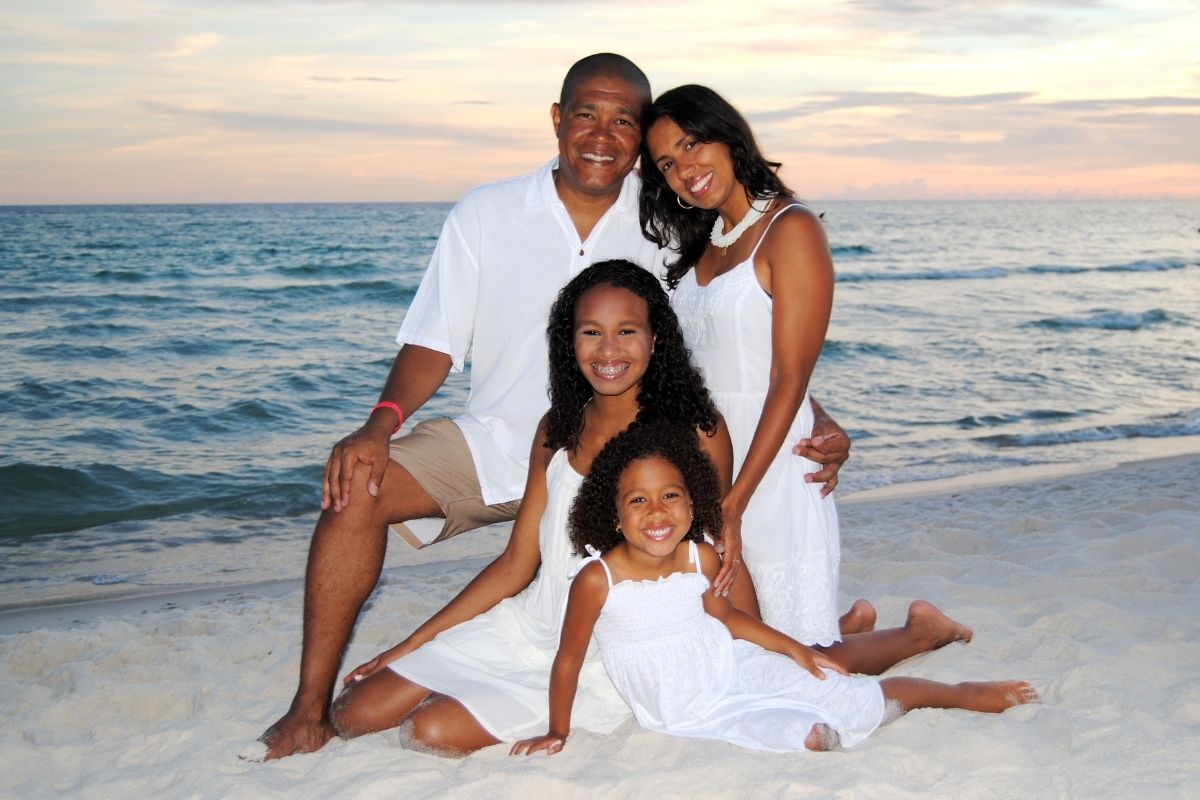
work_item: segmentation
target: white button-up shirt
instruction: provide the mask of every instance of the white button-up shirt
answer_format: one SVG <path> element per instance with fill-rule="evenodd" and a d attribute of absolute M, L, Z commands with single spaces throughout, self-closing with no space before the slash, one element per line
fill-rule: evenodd
<path fill-rule="evenodd" d="M 449 354 L 457 372 L 471 359 L 470 391 L 465 412 L 454 419 L 467 441 L 487 505 L 505 502 L 522 497 L 536 424 L 548 408 L 548 349 L 546 326 L 550 306 L 563 285 L 589 264 L 615 258 L 628 259 L 662 276 L 664 252 L 643 237 L 639 223 L 637 202 L 640 180 L 633 172 L 626 178 L 618 198 L 582 242 L 552 183 L 556 157 L 534 173 L 474 188 L 452 210 L 446 220 L 430 264 L 397 335 L 397 343 L 417 345 Z"/>

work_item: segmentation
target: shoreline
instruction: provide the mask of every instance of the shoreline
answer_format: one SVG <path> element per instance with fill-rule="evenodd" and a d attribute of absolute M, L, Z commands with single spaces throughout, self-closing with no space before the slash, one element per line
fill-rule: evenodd
<path fill-rule="evenodd" d="M 290 578 L 222 584 L 155 585 L 140 589 L 115 584 L 106 595 L 96 591 L 37 600 L 0 603 L 0 636 L 47 628 L 68 628 L 103 618 L 142 614 L 200 605 L 278 598 L 303 589 L 303 576 Z M 1161 453 L 1137 459 L 1117 458 L 1099 463 L 1034 465 L 981 472 L 952 477 L 890 485 L 862 490 L 837 499 L 842 513 L 861 507 L 889 505 L 915 500 L 933 500 L 966 493 L 1093 476 L 1138 467 L 1154 468 L 1170 463 L 1200 459 L 1200 436 L 1150 440 Z M 478 531 L 418 551 L 398 540 L 388 548 L 389 556 L 376 590 L 409 574 L 445 574 L 466 569 L 477 574 L 505 545 L 509 524 L 501 523 L 483 530 L 491 534 L 486 539 Z"/>

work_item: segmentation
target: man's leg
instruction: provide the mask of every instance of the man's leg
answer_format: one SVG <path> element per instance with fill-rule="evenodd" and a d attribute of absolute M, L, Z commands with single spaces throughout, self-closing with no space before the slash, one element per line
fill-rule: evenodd
<path fill-rule="evenodd" d="M 341 660 L 360 610 L 378 581 L 386 550 L 389 523 L 442 515 L 440 507 L 405 468 L 392 461 L 386 472 L 377 497 L 371 497 L 366 490 L 367 471 L 356 471 L 352 487 L 354 502 L 339 512 L 324 510 L 319 518 L 310 547 L 306 573 L 302 649 L 299 683 L 289 711 L 260 737 L 268 747 L 266 759 L 318 750 L 335 734 L 327 716 Z"/>

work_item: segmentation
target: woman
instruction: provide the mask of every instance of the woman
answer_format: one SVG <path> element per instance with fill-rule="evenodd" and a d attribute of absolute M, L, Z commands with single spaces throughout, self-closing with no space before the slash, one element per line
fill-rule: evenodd
<path fill-rule="evenodd" d="M 808 645 L 821 646 L 853 671 L 877 674 L 903 658 L 956 639 L 969 639 L 970 632 L 925 603 L 913 603 L 906 627 L 867 634 L 852 647 L 841 645 L 842 635 L 872 628 L 874 613 L 866 603 L 840 625 L 836 611 L 840 557 L 838 519 L 833 499 L 804 478 L 818 467 L 792 454 L 787 443 L 811 435 L 813 412 L 808 396 L 809 382 L 822 347 L 832 305 L 835 274 L 820 220 L 798 202 L 776 174 L 779 164 L 763 157 L 744 118 L 712 89 L 689 84 L 666 92 L 653 103 L 643 121 L 641 220 L 649 239 L 677 250 L 679 258 L 668 267 L 667 279 L 687 343 L 729 427 L 734 449 L 734 484 L 722 503 L 726 548 L 740 542 L 756 587 L 764 621 Z M 853 619 L 865 609 L 866 622 Z"/>

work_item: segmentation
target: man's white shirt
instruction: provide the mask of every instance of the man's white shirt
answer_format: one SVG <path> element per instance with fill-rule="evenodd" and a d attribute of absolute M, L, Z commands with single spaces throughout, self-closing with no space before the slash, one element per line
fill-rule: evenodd
<path fill-rule="evenodd" d="M 619 197 L 582 242 L 553 184 L 556 157 L 533 173 L 474 188 L 452 210 L 446 220 L 428 268 L 397 335 L 397 343 L 417 345 L 449 354 L 455 371 L 463 371 L 469 356 L 471 363 L 470 391 L 465 412 L 454 418 L 469 445 L 485 503 L 490 505 L 520 498 L 524 490 L 530 449 L 537 423 L 548 408 L 548 350 L 546 327 L 549 310 L 560 288 L 584 268 L 597 262 L 621 257 L 662 275 L 665 252 L 643 237 L 638 218 L 639 179 L 634 172 L 625 178 Z"/>

